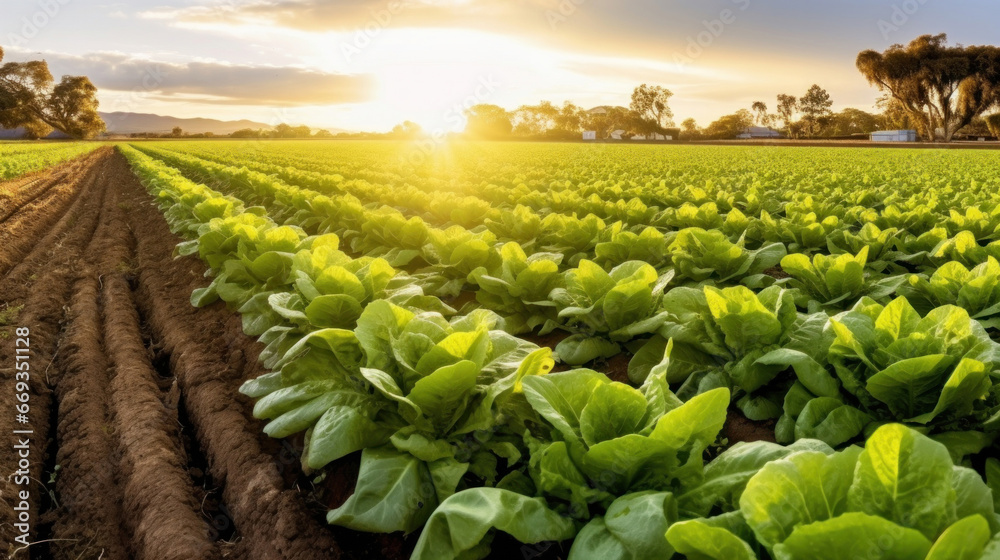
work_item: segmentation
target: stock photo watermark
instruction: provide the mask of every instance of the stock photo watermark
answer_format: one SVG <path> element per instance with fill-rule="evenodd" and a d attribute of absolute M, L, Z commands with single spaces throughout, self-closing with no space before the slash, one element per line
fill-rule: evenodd
<path fill-rule="evenodd" d="M 921 9 L 930 0 L 906 0 L 899 4 L 893 4 L 892 9 L 892 13 L 888 19 L 880 19 L 877 23 L 878 28 L 884 40 L 889 41 L 891 34 L 901 31 Z"/>
<path fill-rule="evenodd" d="M 407 3 L 397 0 L 389 1 L 383 8 L 369 10 L 370 18 L 363 26 L 356 29 L 351 40 L 342 42 L 340 46 L 341 53 L 348 64 L 352 64 L 355 58 L 363 53 L 386 28 L 390 26 L 395 17 L 407 9 Z"/>
<path fill-rule="evenodd" d="M 739 17 L 739 13 L 747 11 L 752 6 L 752 0 L 731 0 L 734 8 L 726 8 L 719 12 L 717 17 L 701 21 L 703 29 L 696 34 L 690 35 L 686 38 L 686 45 L 683 51 L 674 52 L 672 59 L 678 71 L 682 71 L 692 64 L 714 45 L 716 41 L 723 36 L 727 28 L 737 23 Z"/>
<path fill-rule="evenodd" d="M 7 36 L 7 42 L 9 46 L 21 48 L 26 46 L 44 30 L 63 10 L 63 8 L 74 0 L 36 0 L 37 10 L 30 15 L 21 18 L 19 32 L 10 32 Z"/>

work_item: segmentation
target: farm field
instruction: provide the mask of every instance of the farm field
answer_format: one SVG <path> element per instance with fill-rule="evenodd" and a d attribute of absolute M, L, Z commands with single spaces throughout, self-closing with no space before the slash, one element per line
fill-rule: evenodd
<path fill-rule="evenodd" d="M 123 143 L 0 144 L 0 361 L 12 364 L 18 327 L 31 326 L 35 499 L 29 505 L 45 537 L 18 558 L 417 558 L 719 559 L 784 558 L 1000 558 L 1000 465 L 995 444 L 1000 414 L 1000 151 L 484 143 L 429 144 L 331 141 L 164 141 Z M 13 543 L 14 504 L 4 487 L 0 536 Z M 16 451 L 4 447 L 0 459 L 14 464 Z M 0 430 L 16 430 L 11 417 L 2 416 Z"/>

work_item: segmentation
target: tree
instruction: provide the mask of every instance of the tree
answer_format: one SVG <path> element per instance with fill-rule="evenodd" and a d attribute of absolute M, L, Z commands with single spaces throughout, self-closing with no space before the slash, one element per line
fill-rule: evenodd
<path fill-rule="evenodd" d="M 741 109 L 733 114 L 724 116 L 710 124 L 704 131 L 707 137 L 713 139 L 733 139 L 743 132 L 749 127 L 753 125 L 754 119 L 753 115 L 748 109 Z"/>
<path fill-rule="evenodd" d="M 1000 113 L 999 113 L 986 116 L 985 119 L 987 126 L 993 136 L 1000 138 Z"/>
<path fill-rule="evenodd" d="M 513 125 L 512 131 L 514 135 L 529 137 L 541 137 L 556 126 L 556 122 L 561 110 L 549 101 L 542 101 L 537 105 L 523 105 L 514 111 L 511 117 Z"/>
<path fill-rule="evenodd" d="M 696 140 L 700 138 L 702 134 L 702 132 L 694 118 L 688 118 L 682 122 L 681 127 L 682 128 L 681 137 L 685 140 Z"/>
<path fill-rule="evenodd" d="M 796 113 L 798 109 L 798 99 L 794 96 L 780 93 L 777 97 L 777 115 L 782 121 L 789 136 L 793 136 L 793 129 L 792 124 Z"/>
<path fill-rule="evenodd" d="M 876 107 L 882 112 L 879 116 L 879 127 L 884 130 L 900 130 L 919 129 L 920 127 L 911 114 L 905 108 L 899 100 L 894 98 L 888 94 L 880 96 L 876 103 Z"/>
<path fill-rule="evenodd" d="M 171 132 L 171 136 L 176 137 L 180 137 L 183 135 L 183 131 L 181 127 L 179 126 L 174 126 Z"/>
<path fill-rule="evenodd" d="M 97 89 L 88 78 L 80 76 L 63 76 L 59 83 L 55 83 L 45 61 L 31 61 L 22 63 L 9 62 L 0 66 L 0 126 L 11 128 L 23 127 L 29 137 L 42 137 L 56 129 L 70 136 L 78 138 L 92 138 L 105 130 L 105 124 L 98 114 Z M 4 53 L 0 47 L 0 63 L 3 59 Z"/>
<path fill-rule="evenodd" d="M 256 130 L 248 128 L 233 131 L 230 135 L 231 138 L 259 138 L 264 136 L 265 134 L 262 130 L 258 129 Z"/>
<path fill-rule="evenodd" d="M 417 138 L 423 134 L 423 130 L 420 124 L 407 120 L 395 126 L 392 130 L 391 135 L 398 138 L 411 139 Z"/>
<path fill-rule="evenodd" d="M 333 134 L 328 130 L 324 129 L 319 129 L 314 135 L 315 138 L 332 138 Z"/>
<path fill-rule="evenodd" d="M 752 110 L 755 115 L 755 121 L 760 125 L 766 127 L 770 127 L 773 123 L 775 116 L 768 113 L 768 108 L 765 102 L 761 101 L 755 101 L 752 105 Z"/>
<path fill-rule="evenodd" d="M 879 129 L 881 125 L 881 116 L 853 108 L 847 108 L 824 119 L 823 135 L 837 137 L 847 136 L 870 133 Z"/>
<path fill-rule="evenodd" d="M 292 132 L 295 138 L 306 138 L 311 137 L 312 133 L 310 127 L 303 125 L 293 127 Z"/>
<path fill-rule="evenodd" d="M 490 104 L 477 104 L 467 109 L 464 113 L 467 123 L 465 132 L 472 137 L 490 139 L 509 137 L 512 131 L 512 127 L 510 113 L 501 107 Z"/>
<path fill-rule="evenodd" d="M 671 91 L 660 86 L 650 86 L 646 84 L 642 84 L 633 91 L 630 108 L 642 119 L 655 123 L 658 128 L 654 132 L 673 126 L 673 114 L 668 105 L 669 99 L 674 95 Z"/>
<path fill-rule="evenodd" d="M 612 133 L 618 130 L 631 130 L 634 123 L 633 112 L 626 108 L 618 106 L 601 106 L 593 109 L 583 115 L 583 124 L 587 129 L 596 131 L 599 138 L 606 139 L 610 137 Z"/>
<path fill-rule="evenodd" d="M 577 138 L 582 130 L 584 115 L 584 110 L 578 106 L 568 101 L 566 101 L 554 118 L 554 127 L 550 132 L 550 136 L 554 136 L 562 138 Z"/>
<path fill-rule="evenodd" d="M 882 53 L 872 50 L 860 52 L 855 63 L 864 77 L 881 91 L 889 93 L 914 120 L 924 138 L 950 141 L 956 132 L 968 125 L 976 117 L 1000 105 L 1000 46 L 947 46 L 947 34 L 919 36 L 906 46 L 896 44 Z"/>
<path fill-rule="evenodd" d="M 799 100 L 798 105 L 800 111 L 803 115 L 803 124 L 802 128 L 809 138 L 819 133 L 821 126 L 821 119 L 832 114 L 831 109 L 833 102 L 828 92 L 815 83 Z"/>

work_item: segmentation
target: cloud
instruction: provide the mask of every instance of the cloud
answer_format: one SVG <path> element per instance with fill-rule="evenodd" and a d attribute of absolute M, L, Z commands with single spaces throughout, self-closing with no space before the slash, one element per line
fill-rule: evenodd
<path fill-rule="evenodd" d="M 169 100 L 174 94 L 179 102 L 189 102 L 195 97 L 214 104 L 247 105 L 261 105 L 281 107 L 346 104 L 372 100 L 375 79 L 369 75 L 327 73 L 307 68 L 274 66 L 239 65 L 212 61 L 166 62 L 140 58 L 118 53 L 96 53 L 80 56 L 58 53 L 45 53 L 41 56 L 48 62 L 53 75 L 86 75 L 101 90 L 106 90 L 154 95 L 161 100 Z M 14 51 L 10 53 L 12 60 L 38 58 L 38 55 Z"/>
<path fill-rule="evenodd" d="M 178 8 L 157 8 L 143 12 L 141 16 L 150 19 L 172 20 L 190 24 L 271 25 L 312 32 L 339 31 L 351 31 L 372 26 L 381 27 L 463 27 L 482 28 L 500 22 L 513 23 L 518 17 L 533 13 L 537 16 L 539 7 L 555 8 L 560 0 L 341 0 L 337 2 L 326 0 L 246 0 L 213 6 L 193 6 Z"/>

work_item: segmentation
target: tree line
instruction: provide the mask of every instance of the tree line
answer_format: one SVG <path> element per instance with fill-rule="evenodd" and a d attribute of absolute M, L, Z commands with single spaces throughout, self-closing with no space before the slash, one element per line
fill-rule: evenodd
<path fill-rule="evenodd" d="M 751 106 L 721 117 L 704 127 L 689 117 L 680 124 L 680 137 L 687 140 L 732 139 L 755 125 L 774 130 L 789 138 L 841 138 L 866 135 L 877 130 L 915 129 L 923 140 L 950 141 L 963 135 L 973 137 L 1000 135 L 1000 101 L 1000 46 L 948 46 L 946 34 L 920 36 L 907 45 L 894 45 L 882 53 L 866 49 L 857 56 L 856 65 L 864 77 L 882 93 L 874 113 L 850 107 L 838 112 L 832 112 L 833 101 L 828 91 L 816 84 L 800 96 L 783 93 L 776 96 L 772 112 L 766 101 L 755 101 Z M 635 89 L 630 107 L 600 107 L 587 111 L 567 100 L 561 107 L 544 100 L 537 105 L 524 105 L 512 111 L 490 104 L 477 105 L 466 110 L 468 136 L 483 138 L 578 139 L 583 131 L 596 131 L 598 138 L 609 138 L 613 131 L 622 130 L 625 138 L 664 132 L 675 124 L 668 103 L 673 93 L 664 87 L 644 85 Z"/>
<path fill-rule="evenodd" d="M 569 100 L 560 106 L 546 100 L 534 105 L 523 105 L 511 111 L 494 104 L 478 104 L 467 108 L 464 112 L 467 122 L 465 131 L 468 136 L 489 139 L 513 138 L 562 140 L 567 139 L 579 139 L 583 131 L 596 131 L 598 138 L 608 138 L 617 131 L 623 131 L 626 136 L 668 134 L 674 126 L 673 113 L 668 105 L 673 93 L 662 86 L 643 84 L 634 89 L 629 107 L 603 106 L 587 110 Z"/>
<path fill-rule="evenodd" d="M 772 112 L 766 101 L 757 101 L 702 128 L 692 119 L 685 119 L 679 128 L 683 139 L 730 139 L 755 125 L 776 130 L 790 138 L 848 137 L 886 129 L 916 129 L 923 140 L 949 141 L 962 136 L 1000 136 L 1000 46 L 949 46 L 945 34 L 920 36 L 907 45 L 895 44 L 883 52 L 868 50 L 859 53 L 855 64 L 863 76 L 883 94 L 874 113 L 852 108 L 834 113 L 831 95 L 817 84 L 800 96 L 777 94 Z M 674 94 L 663 86 L 643 84 L 633 90 L 629 106 L 602 106 L 588 110 L 568 101 L 559 106 L 547 101 L 510 110 L 491 104 L 478 104 L 465 109 L 466 135 L 473 138 L 578 139 L 583 131 L 594 131 L 598 138 L 607 139 L 619 132 L 623 138 L 677 133 L 669 103 Z M 45 61 L 0 64 L 0 127 L 24 129 L 28 138 L 44 137 L 56 129 L 75 138 L 92 138 L 106 129 L 98 114 L 97 88 L 85 76 L 65 76 L 56 83 Z M 415 138 L 423 134 L 419 126 L 407 120 L 388 133 L 331 133 L 323 129 L 314 134 L 309 127 L 281 124 L 271 130 L 244 129 L 229 135 L 238 138 L 299 138 L 314 137 Z M 170 136 L 181 137 L 184 132 L 176 128 Z"/>

